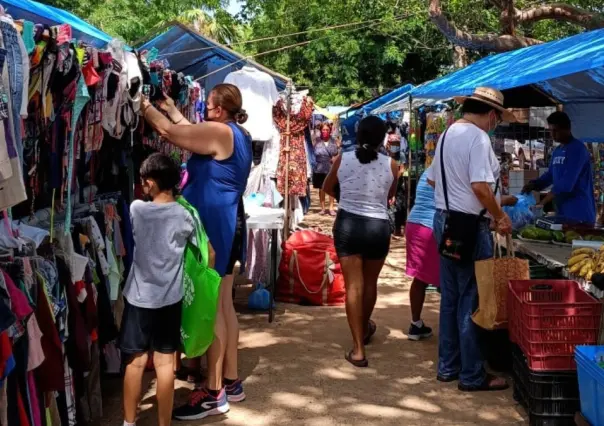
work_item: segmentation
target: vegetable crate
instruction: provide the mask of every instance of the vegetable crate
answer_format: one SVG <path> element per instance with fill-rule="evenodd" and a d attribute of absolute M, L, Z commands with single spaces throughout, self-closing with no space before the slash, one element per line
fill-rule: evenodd
<path fill-rule="evenodd" d="M 584 417 L 593 425 L 604 425 L 604 394 L 604 368 L 600 366 L 596 358 L 604 354 L 604 346 L 577 346 L 575 354 L 579 384 L 581 407 L 581 411 Z"/>
<path fill-rule="evenodd" d="M 514 398 L 525 407 L 529 416 L 529 422 L 531 426 L 553 426 L 574 425 L 574 417 L 579 408 L 579 392 L 576 372 L 560 372 L 552 373 L 534 372 L 528 368 L 527 361 L 520 348 L 516 347 L 513 350 L 513 366 Z"/>
<path fill-rule="evenodd" d="M 520 347 L 527 358 L 529 369 L 536 371 L 562 371 L 575 370 L 574 352 L 575 346 L 595 344 L 597 341 L 602 313 L 602 304 L 580 288 L 578 282 L 566 280 L 517 280 L 509 282 L 508 306 L 510 339 Z"/>

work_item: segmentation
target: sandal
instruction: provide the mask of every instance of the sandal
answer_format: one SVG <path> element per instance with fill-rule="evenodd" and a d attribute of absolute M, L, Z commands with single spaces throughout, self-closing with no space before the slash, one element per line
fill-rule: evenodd
<path fill-rule="evenodd" d="M 469 392 L 492 391 L 499 391 L 508 389 L 509 385 L 505 379 L 489 374 L 488 374 L 482 384 L 474 386 L 468 386 L 461 383 L 458 385 L 458 389 L 463 392 Z"/>
<path fill-rule="evenodd" d="M 360 368 L 364 368 L 368 367 L 368 361 L 365 357 L 361 360 L 356 360 L 352 358 L 352 356 L 353 350 L 351 350 L 345 355 L 345 359 L 351 364 L 356 367 Z"/>
<path fill-rule="evenodd" d="M 371 341 L 377 330 L 377 326 L 375 322 L 373 320 L 369 320 L 368 326 L 368 330 L 365 336 L 363 341 L 364 345 L 367 345 L 371 343 Z"/>

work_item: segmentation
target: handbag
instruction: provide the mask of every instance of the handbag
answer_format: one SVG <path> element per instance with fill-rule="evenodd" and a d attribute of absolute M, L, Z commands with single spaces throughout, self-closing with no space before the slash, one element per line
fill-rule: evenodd
<path fill-rule="evenodd" d="M 195 223 L 196 243 L 189 241 L 185 249 L 183 271 L 183 290 L 181 328 L 181 337 L 183 345 L 183 351 L 188 358 L 198 357 L 204 354 L 214 340 L 214 330 L 218 306 L 221 277 L 215 270 L 209 267 L 209 240 L 196 209 L 187 202 L 182 196 L 176 200 L 191 214 Z"/>
<path fill-rule="evenodd" d="M 505 328 L 508 322 L 507 305 L 509 280 L 530 280 L 528 260 L 515 258 L 511 236 L 506 237 L 507 256 L 503 257 L 501 253 L 501 247 L 496 236 L 494 254 L 492 258 L 475 262 L 475 272 L 478 292 L 479 306 L 472 316 L 473 322 L 482 328 L 490 330 Z"/>
<path fill-rule="evenodd" d="M 449 205 L 446 175 L 444 164 L 444 144 L 448 130 L 447 128 L 440 144 L 440 164 L 444 197 L 445 198 L 446 214 L 444 228 L 441 242 L 439 246 L 439 253 L 444 257 L 462 263 L 471 263 L 474 259 L 474 254 L 477 241 L 480 223 L 489 220 L 485 218 L 487 210 L 483 209 L 479 215 L 454 211 L 450 210 Z M 497 192 L 499 180 L 497 180 L 495 192 Z"/>

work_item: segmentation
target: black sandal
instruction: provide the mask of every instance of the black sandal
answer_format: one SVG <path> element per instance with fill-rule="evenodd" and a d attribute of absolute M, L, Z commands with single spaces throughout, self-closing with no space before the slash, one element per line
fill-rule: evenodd
<path fill-rule="evenodd" d="M 370 344 L 372 339 L 375 334 L 377 330 L 377 326 L 375 322 L 373 320 L 369 320 L 368 326 L 368 330 L 363 342 L 365 346 L 366 345 Z"/>
<path fill-rule="evenodd" d="M 482 384 L 475 386 L 469 386 L 459 383 L 458 389 L 463 392 L 471 392 L 494 391 L 500 391 L 505 390 L 509 388 L 509 384 L 504 379 L 502 384 L 494 384 L 493 382 L 497 379 L 499 379 L 499 377 L 489 374 L 488 374 Z"/>
<path fill-rule="evenodd" d="M 361 360 L 356 360 L 352 358 L 352 355 L 353 351 L 351 350 L 345 355 L 345 359 L 354 366 L 360 368 L 364 368 L 368 367 L 368 361 L 365 357 Z"/>

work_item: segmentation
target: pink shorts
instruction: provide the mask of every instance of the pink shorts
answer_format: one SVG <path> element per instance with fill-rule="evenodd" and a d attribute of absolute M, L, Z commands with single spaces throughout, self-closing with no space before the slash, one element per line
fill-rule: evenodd
<path fill-rule="evenodd" d="M 406 239 L 406 274 L 434 286 L 440 286 L 439 275 L 439 270 L 440 258 L 437 245 L 432 229 L 422 225 L 408 222 L 405 227 Z"/>

